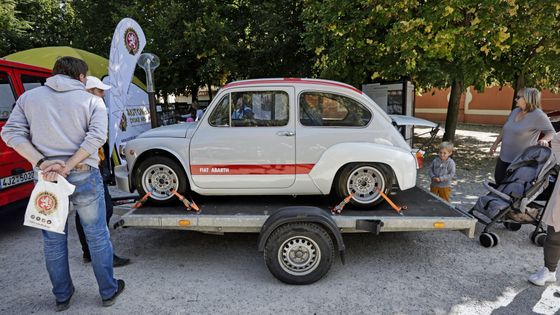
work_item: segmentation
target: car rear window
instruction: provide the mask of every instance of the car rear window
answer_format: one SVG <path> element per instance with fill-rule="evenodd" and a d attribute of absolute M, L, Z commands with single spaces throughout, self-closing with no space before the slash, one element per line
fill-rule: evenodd
<path fill-rule="evenodd" d="M 357 127 L 366 126 L 370 121 L 373 115 L 365 106 L 350 98 L 340 95 L 328 93 L 314 92 L 305 92 L 300 95 L 299 102 L 299 115 L 300 123 L 305 126 L 325 126 L 329 127 L 334 126 Z"/>

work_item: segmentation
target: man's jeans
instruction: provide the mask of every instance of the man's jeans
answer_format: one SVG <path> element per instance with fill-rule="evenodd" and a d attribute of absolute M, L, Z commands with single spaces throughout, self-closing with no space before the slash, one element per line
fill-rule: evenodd
<path fill-rule="evenodd" d="M 110 298 L 117 291 L 117 282 L 113 275 L 113 249 L 110 240 L 105 215 L 105 203 L 102 178 L 98 169 L 92 169 L 88 171 L 72 171 L 67 178 L 68 182 L 76 186 L 74 193 L 70 196 L 70 200 L 79 215 L 91 253 L 92 265 L 102 299 Z M 47 268 L 53 287 L 53 292 L 58 302 L 66 301 L 72 293 L 73 285 L 69 270 L 67 238 L 68 222 L 65 228 L 65 235 L 43 230 L 45 259 Z"/>

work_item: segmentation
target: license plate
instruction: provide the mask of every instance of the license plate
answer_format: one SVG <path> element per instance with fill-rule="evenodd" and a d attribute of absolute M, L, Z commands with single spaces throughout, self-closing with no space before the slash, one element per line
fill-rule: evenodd
<path fill-rule="evenodd" d="M 24 173 L 16 175 L 5 177 L 0 179 L 0 190 L 4 189 L 24 183 L 29 182 L 33 180 L 34 173 L 33 171 L 29 171 Z"/>

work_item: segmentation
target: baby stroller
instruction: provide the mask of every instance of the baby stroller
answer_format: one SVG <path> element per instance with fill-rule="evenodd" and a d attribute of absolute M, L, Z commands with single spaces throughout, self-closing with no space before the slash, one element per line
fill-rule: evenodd
<path fill-rule="evenodd" d="M 542 246 L 546 236 L 546 232 L 541 223 L 543 213 L 555 182 L 558 177 L 559 169 L 555 157 L 550 148 L 542 146 L 533 146 L 526 149 L 518 156 L 514 160 L 508 168 L 504 180 L 497 186 L 492 183 L 485 182 L 484 185 L 489 192 L 488 194 L 479 198 L 475 205 L 469 212 L 486 226 L 478 239 L 483 247 L 495 247 L 500 240 L 494 232 L 488 232 L 489 228 L 496 222 L 502 222 L 508 230 L 516 231 L 520 229 L 523 224 L 535 224 L 535 229 L 531 234 L 531 240 L 536 244 Z M 510 219 L 509 217 L 526 212 L 525 217 L 530 217 L 532 221 L 521 223 Z"/>

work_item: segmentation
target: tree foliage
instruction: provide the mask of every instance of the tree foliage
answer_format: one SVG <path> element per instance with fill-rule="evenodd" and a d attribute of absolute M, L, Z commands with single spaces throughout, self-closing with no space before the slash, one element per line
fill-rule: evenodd
<path fill-rule="evenodd" d="M 72 5 L 66 4 L 58 0 L 19 0 L 15 1 L 7 0 L 0 0 L 0 56 L 32 48 L 59 45 L 68 45 L 71 41 L 72 33 L 71 31 L 75 16 Z"/>
<path fill-rule="evenodd" d="M 155 74 L 156 86 L 164 93 L 183 92 L 186 88 L 195 94 L 201 85 L 219 85 L 232 80 L 260 77 L 313 76 L 342 81 L 356 86 L 373 81 L 411 78 L 419 89 L 451 87 L 445 139 L 453 140 L 460 96 L 467 87 L 473 85 L 478 89 L 494 84 L 512 84 L 516 89 L 528 85 L 544 88 L 557 88 L 560 76 L 560 5 L 557 0 L 447 0 L 435 1 L 413 0 L 392 1 L 386 0 L 227 0 L 109 0 L 105 1 L 83 0 L 0 0 L 0 56 L 30 48 L 54 45 L 70 45 L 107 57 L 115 26 L 123 17 L 132 17 L 143 27 L 147 40 L 145 51 L 157 54 L 162 62 Z"/>

